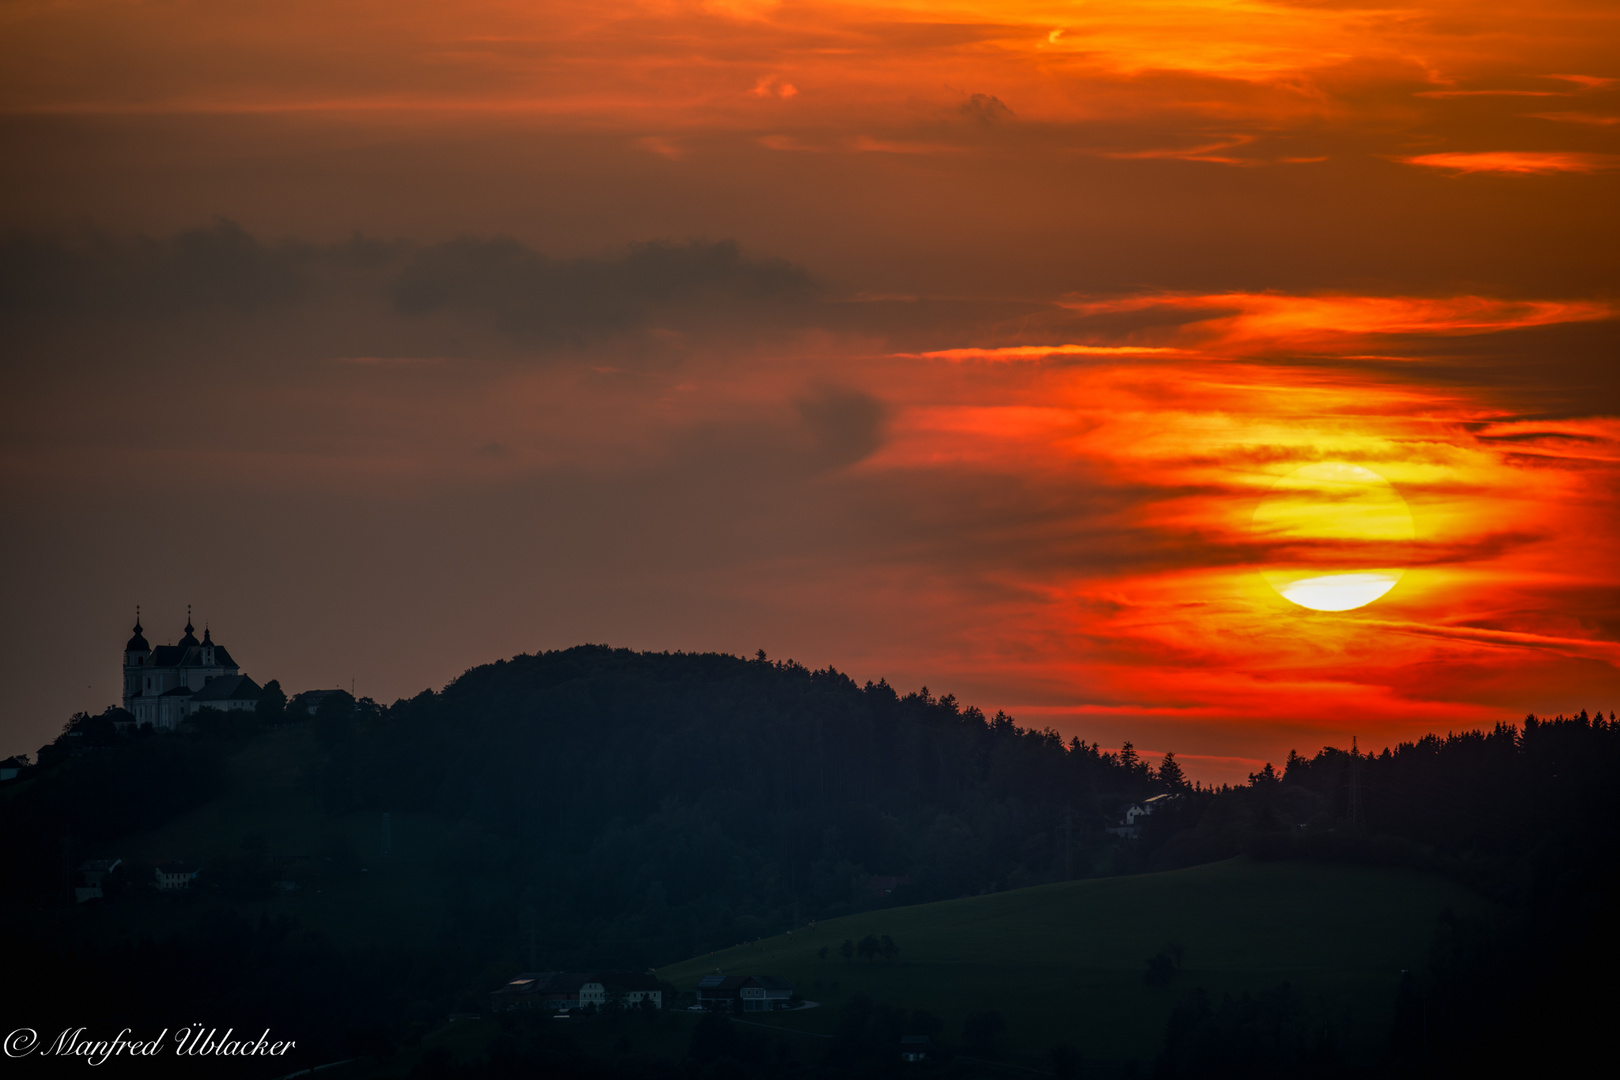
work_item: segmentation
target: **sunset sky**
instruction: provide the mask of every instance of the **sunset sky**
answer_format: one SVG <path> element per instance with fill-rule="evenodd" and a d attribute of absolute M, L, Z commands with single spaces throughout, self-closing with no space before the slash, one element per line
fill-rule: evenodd
<path fill-rule="evenodd" d="M 252 677 L 294 689 L 340 685 L 388 702 L 503 656 L 593 641 L 656 650 L 755 652 L 1011 711 L 1021 723 L 1182 759 L 1190 777 L 1219 783 L 1324 744 L 1371 746 L 1538 713 L 1620 708 L 1620 11 L 1612 1 L 1357 3 L 1148 0 L 1049 3 L 189 2 L 13 0 L 0 8 L 0 340 L 3 358 L 4 754 L 35 750 L 75 711 L 113 704 L 136 603 L 153 644 L 177 640 L 189 602 Z M 1264 505 L 1307 466 L 1357 467 L 1388 481 L 1411 514 L 1386 531 L 1304 535 Z M 1282 572 L 1405 571 L 1385 596 L 1348 612 L 1307 610 L 1267 584 Z"/>

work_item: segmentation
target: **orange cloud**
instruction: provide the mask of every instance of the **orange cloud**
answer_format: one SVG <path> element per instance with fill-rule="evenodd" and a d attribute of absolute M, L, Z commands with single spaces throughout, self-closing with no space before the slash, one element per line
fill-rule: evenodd
<path fill-rule="evenodd" d="M 1403 163 L 1425 167 L 1451 170 L 1460 174 L 1485 172 L 1515 175 L 1527 175 L 1557 173 L 1588 173 L 1620 167 L 1620 155 L 1576 152 L 1530 152 L 1493 151 L 1489 152 L 1442 152 L 1402 158 Z"/>
<path fill-rule="evenodd" d="M 1267 293 L 1220 293 L 1201 295 L 1162 294 L 1106 300 L 1066 301 L 1065 306 L 1084 315 L 1160 312 L 1185 313 L 1182 336 L 1209 349 L 1267 347 L 1275 348 L 1342 347 L 1374 335 L 1470 335 L 1567 323 L 1614 319 L 1620 312 L 1611 302 L 1582 300 L 1552 301 L 1509 300 L 1475 296 L 1438 298 L 1336 295 L 1303 296 Z"/>
<path fill-rule="evenodd" d="M 1574 74 L 1565 74 L 1561 75 L 1551 75 L 1547 77 L 1572 82 L 1587 90 L 1604 88 L 1615 85 L 1619 80 L 1613 78 Z"/>
<path fill-rule="evenodd" d="M 960 348 L 917 353 L 901 353 L 896 356 L 963 362 L 973 360 L 1005 362 L 1042 359 L 1055 356 L 1109 357 L 1128 356 L 1170 356 L 1182 354 L 1183 350 L 1159 347 L 1125 346 L 1099 346 L 1068 344 L 1047 346 L 1014 346 L 983 348 Z"/>
<path fill-rule="evenodd" d="M 653 116 L 733 129 L 749 124 L 748 100 L 797 98 L 805 85 L 817 86 L 817 120 L 912 123 L 929 97 L 941 108 L 964 86 L 993 93 L 1025 117 L 1048 123 L 1153 116 L 1176 117 L 1180 134 L 1201 134 L 1211 116 L 1256 123 L 1243 137 L 1354 116 L 1368 78 L 1387 92 L 1463 93 L 1460 82 L 1584 64 L 1581 43 L 1609 32 L 1606 11 L 1581 0 L 1554 0 L 1533 10 L 1503 2 L 1460 7 L 1452 0 L 1351 7 L 1264 0 L 1238 5 L 1216 0 L 1102 0 L 1079 7 L 1042 0 L 990 4 L 987 0 L 719 4 L 614 0 L 588 4 L 514 5 L 486 0 L 446 7 L 420 0 L 392 4 L 292 2 L 269 13 L 250 5 L 130 5 L 111 0 L 34 6 L 13 15 L 1 53 L 8 72 L 2 102 L 6 111 L 475 111 L 645 126 Z M 1594 76 L 1558 75 L 1579 93 L 1602 93 L 1612 81 Z M 1488 39 L 1452 24 L 1458 10 L 1497 29 Z"/>
<path fill-rule="evenodd" d="M 1555 122 L 1572 123 L 1602 127 L 1620 124 L 1620 116 L 1614 116 L 1568 111 L 1530 114 L 1532 118 L 1549 120 Z"/>

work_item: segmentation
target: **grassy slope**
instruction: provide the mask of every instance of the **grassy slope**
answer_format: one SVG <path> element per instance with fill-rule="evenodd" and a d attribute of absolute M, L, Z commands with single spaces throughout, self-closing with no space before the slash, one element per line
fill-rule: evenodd
<path fill-rule="evenodd" d="M 1166 873 L 1073 882 L 857 915 L 670 966 L 658 973 L 685 990 L 712 972 L 785 974 L 823 1008 L 772 1017 L 773 1024 L 830 1032 L 837 1007 L 857 991 L 908 1009 L 926 1008 L 947 1021 L 946 1037 L 959 1037 L 962 1017 L 977 1009 L 997 1009 L 1007 1018 L 1010 1045 L 1033 1056 L 1068 1041 L 1092 1059 L 1149 1059 L 1161 1046 L 1168 1014 L 1184 989 L 1201 985 L 1215 994 L 1258 990 L 1286 980 L 1309 995 L 1349 1049 L 1375 1045 L 1385 1037 L 1401 968 L 1424 968 L 1435 918 L 1444 907 L 1477 912 L 1484 903 L 1459 884 L 1396 869 L 1234 860 Z M 845 961 L 836 954 L 840 942 L 869 934 L 890 934 L 902 948 L 897 963 Z M 1147 958 L 1174 941 L 1185 949 L 1185 969 L 1169 989 L 1151 990 L 1142 979 Z"/>

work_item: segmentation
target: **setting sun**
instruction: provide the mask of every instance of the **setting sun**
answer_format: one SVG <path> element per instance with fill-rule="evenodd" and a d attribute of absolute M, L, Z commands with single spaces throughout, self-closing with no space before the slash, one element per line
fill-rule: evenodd
<path fill-rule="evenodd" d="M 1254 512 L 1253 523 L 1264 539 L 1275 545 L 1283 560 L 1262 570 L 1265 580 L 1281 596 L 1300 606 L 1322 611 L 1344 611 L 1364 606 L 1389 593 L 1405 571 L 1400 568 L 1346 568 L 1368 553 L 1387 553 L 1392 546 L 1415 540 L 1413 517 L 1404 499 L 1389 481 L 1365 467 L 1338 462 L 1304 465 L 1281 478 Z"/>

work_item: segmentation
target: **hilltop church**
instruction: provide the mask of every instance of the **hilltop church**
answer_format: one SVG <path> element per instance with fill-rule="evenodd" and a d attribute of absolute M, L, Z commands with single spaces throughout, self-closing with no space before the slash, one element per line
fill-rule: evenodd
<path fill-rule="evenodd" d="M 255 708 L 262 689 L 243 673 L 225 648 L 214 643 L 207 628 L 201 641 L 195 637 L 188 606 L 188 618 L 179 644 L 151 647 L 144 637 L 139 614 L 124 653 L 124 709 L 132 715 L 137 726 L 150 726 L 155 730 L 171 730 L 197 711 L 209 708 L 224 711 L 248 711 Z"/>

